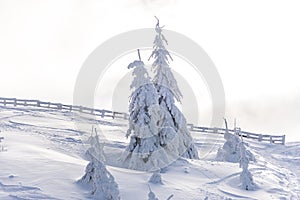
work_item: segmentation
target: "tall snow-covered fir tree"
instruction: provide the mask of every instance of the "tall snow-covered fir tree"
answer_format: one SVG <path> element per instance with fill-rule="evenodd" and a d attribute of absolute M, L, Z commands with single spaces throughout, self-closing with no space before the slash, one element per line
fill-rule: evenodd
<path fill-rule="evenodd" d="M 130 88 L 134 90 L 130 97 L 129 112 L 129 128 L 126 135 L 128 138 L 130 135 L 130 143 L 123 154 L 121 159 L 129 168 L 143 170 L 150 170 L 159 169 L 161 165 L 157 164 L 160 159 L 163 163 L 163 156 L 158 157 L 156 151 L 160 148 L 159 141 L 158 132 L 158 128 L 157 123 L 159 123 L 160 115 L 160 108 L 158 104 L 158 97 L 156 89 L 151 81 L 144 64 L 141 60 L 137 60 L 127 66 L 129 69 L 134 68 L 132 74 L 134 78 Z"/>
<path fill-rule="evenodd" d="M 182 156 L 188 158 L 194 159 L 198 159 L 198 153 L 196 148 L 194 145 L 193 140 L 187 128 L 186 120 L 182 113 L 175 104 L 175 100 L 180 102 L 182 95 L 178 87 L 177 82 L 174 77 L 170 67 L 169 66 L 169 62 L 173 59 L 164 45 L 168 44 L 166 39 L 162 33 L 162 28 L 159 24 L 158 18 L 155 30 L 157 34 L 154 41 L 154 48 L 150 57 L 154 59 L 153 67 L 155 75 L 153 81 L 158 93 L 158 102 L 162 113 L 160 123 L 159 133 L 158 133 L 160 145 L 165 146 L 169 151 L 174 153 L 178 156 Z"/>

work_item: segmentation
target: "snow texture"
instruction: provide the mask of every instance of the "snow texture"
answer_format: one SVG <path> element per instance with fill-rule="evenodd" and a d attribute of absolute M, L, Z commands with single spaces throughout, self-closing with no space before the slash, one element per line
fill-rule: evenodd
<path fill-rule="evenodd" d="M 148 194 L 148 200 L 159 200 L 151 190 L 150 190 Z"/>
<path fill-rule="evenodd" d="M 127 169 L 122 166 L 117 159 L 124 151 L 128 143 L 123 134 L 128 128 L 128 121 L 108 118 L 94 117 L 90 115 L 83 116 L 74 113 L 35 108 L 29 107 L 0 107 L 0 124 L 1 136 L 5 137 L 4 144 L 8 151 L 0 152 L 0 199 L 7 200 L 25 199 L 29 200 L 52 199 L 61 200 L 66 199 L 83 200 L 93 198 L 88 191 L 93 191 L 74 183 L 84 171 L 88 163 L 85 159 L 86 145 L 79 141 L 91 136 L 90 126 L 97 124 L 106 139 L 104 147 L 106 162 L 105 166 L 114 177 L 118 185 L 121 199 L 127 200 L 138 199 L 146 199 L 149 192 L 148 181 L 152 173 Z M 300 184 L 299 180 L 300 174 L 300 142 L 289 142 L 284 145 L 272 144 L 244 138 L 245 142 L 251 144 L 251 150 L 256 158 L 256 162 L 250 162 L 249 169 L 258 188 L 251 191 L 242 189 L 240 177 L 242 170 L 235 163 L 214 161 L 219 145 L 221 148 L 225 141 L 223 137 L 216 137 L 216 134 L 201 132 L 192 132 L 197 147 L 211 153 L 199 160 L 189 160 L 179 159 L 167 168 L 162 175 L 164 185 L 150 184 L 158 199 L 167 199 L 170 194 L 174 194 L 174 199 L 194 200 L 199 199 L 242 199 L 300 199 Z M 81 123 L 82 127 L 79 131 L 75 123 Z M 185 167 L 189 167 L 189 173 L 185 173 Z M 98 133 L 101 140 L 102 134 Z"/>

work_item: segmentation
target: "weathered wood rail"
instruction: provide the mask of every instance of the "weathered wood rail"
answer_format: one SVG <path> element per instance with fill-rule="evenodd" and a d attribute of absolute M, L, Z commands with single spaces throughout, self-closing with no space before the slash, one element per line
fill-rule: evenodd
<path fill-rule="evenodd" d="M 69 105 L 58 103 L 47 102 L 36 100 L 19 99 L 13 98 L 4 98 L 0 97 L 0 105 L 7 106 L 27 106 L 44 108 L 49 109 L 53 109 L 72 112 L 72 111 L 99 116 L 103 118 L 108 117 L 115 119 L 128 119 L 129 115 L 127 113 L 119 112 L 112 111 L 103 109 L 95 109 L 82 106 L 73 105 Z M 264 141 L 276 144 L 285 144 L 285 135 L 276 135 L 260 134 L 243 131 L 239 128 L 227 130 L 231 133 L 236 134 L 243 137 L 256 140 L 261 142 Z M 224 134 L 227 129 L 221 128 L 216 128 L 196 126 L 192 124 L 188 124 L 189 130 L 195 132 L 200 132 L 216 134 Z"/>
<path fill-rule="evenodd" d="M 36 100 L 19 99 L 13 98 L 4 98 L 0 97 L 0 105 L 7 106 L 24 106 L 37 107 L 42 108 L 59 110 L 66 111 L 72 111 L 99 116 L 103 118 L 106 117 L 116 118 L 123 119 L 128 119 L 128 114 L 126 113 L 118 112 L 102 109 L 95 109 L 82 106 L 73 105 L 69 105 L 58 103 L 47 102 Z"/>
<path fill-rule="evenodd" d="M 260 134 L 244 131 L 243 132 L 240 128 L 237 128 L 233 129 L 228 129 L 229 133 L 235 134 L 240 136 L 243 137 L 256 140 L 261 142 L 264 141 L 276 144 L 285 144 L 285 135 L 274 135 L 264 134 Z M 220 134 L 224 134 L 226 130 L 227 129 L 221 128 L 220 128 L 212 127 L 214 128 L 208 127 L 195 126 L 192 124 L 188 124 L 188 127 L 190 131 L 199 132 L 209 133 Z"/>

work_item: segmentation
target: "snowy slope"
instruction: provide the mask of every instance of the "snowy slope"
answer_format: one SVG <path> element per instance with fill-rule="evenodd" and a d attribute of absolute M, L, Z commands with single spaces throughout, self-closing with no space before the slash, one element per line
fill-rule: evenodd
<path fill-rule="evenodd" d="M 151 173 L 131 170 L 122 168 L 118 159 L 129 141 L 124 137 L 127 129 L 127 122 L 122 120 L 102 119 L 94 119 L 91 115 L 81 116 L 75 113 L 54 111 L 32 108 L 10 108 L 0 107 L 0 135 L 5 138 L 0 144 L 6 149 L 0 153 L 0 199 L 88 199 L 89 195 L 87 190 L 78 186 L 75 182 L 83 175 L 87 161 L 82 158 L 87 146 L 83 143 L 90 135 L 92 126 L 97 127 L 101 138 L 105 143 L 105 150 L 108 169 L 115 177 L 116 181 L 119 185 L 121 199 L 147 199 L 148 183 Z M 244 191 L 239 188 L 239 175 L 241 171 L 237 163 L 218 162 L 214 160 L 217 150 L 224 142 L 222 135 L 198 133 L 193 133 L 201 160 L 180 159 L 162 172 L 163 185 L 149 184 L 159 199 L 166 199 L 170 194 L 174 194 L 173 199 L 216 199 L 300 199 L 299 181 L 300 177 L 300 142 L 289 143 L 285 146 L 248 141 L 251 149 L 257 159 L 257 163 L 250 163 L 250 170 L 259 189 L 253 191 Z"/>

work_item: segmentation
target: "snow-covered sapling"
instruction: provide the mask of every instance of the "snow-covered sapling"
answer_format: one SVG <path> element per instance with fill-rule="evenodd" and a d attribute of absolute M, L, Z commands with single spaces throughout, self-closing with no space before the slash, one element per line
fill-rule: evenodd
<path fill-rule="evenodd" d="M 77 182 L 85 186 L 86 186 L 91 189 L 91 194 L 93 198 L 93 199 L 102 200 L 118 200 L 120 199 L 118 186 L 114 179 L 114 178 L 111 173 L 107 170 L 104 164 L 99 160 L 94 157 L 91 157 L 91 160 L 87 166 L 85 171 L 85 175 Z"/>
<path fill-rule="evenodd" d="M 240 153 L 241 156 L 239 161 L 240 165 L 240 169 L 241 167 L 243 170 L 240 176 L 240 180 L 242 185 L 242 188 L 246 190 L 254 190 L 256 187 L 255 183 L 254 183 L 252 174 L 251 173 L 248 168 L 249 162 L 249 157 L 248 157 L 246 148 L 243 142 L 242 141 L 239 145 Z"/>
<path fill-rule="evenodd" d="M 239 162 L 241 156 L 240 153 L 239 145 L 242 141 L 238 135 L 232 134 L 228 131 L 228 126 L 227 121 L 224 117 L 225 127 L 225 131 L 224 138 L 226 141 L 221 149 L 220 147 L 217 153 L 216 160 L 221 161 L 233 162 L 235 163 Z M 255 161 L 255 158 L 253 154 L 248 150 L 246 150 L 246 153 L 248 157 L 251 161 Z"/>
<path fill-rule="evenodd" d="M 1 143 L 3 139 L 4 141 L 4 137 L 0 137 L 0 152 L 3 151 L 5 151 L 4 147 Z M 1 132 L 1 131 L 0 130 L 0 132 Z"/>
<path fill-rule="evenodd" d="M 92 128 L 92 133 L 90 137 L 88 138 L 87 142 L 90 146 L 87 150 L 85 154 L 85 155 L 89 161 L 92 158 L 90 157 L 94 157 L 103 162 L 105 162 L 105 156 L 103 148 L 104 147 L 103 143 L 100 143 L 99 137 L 96 129 Z M 95 136 L 94 134 L 95 132 Z"/>
<path fill-rule="evenodd" d="M 148 182 L 150 183 L 157 184 L 163 184 L 161 174 L 158 172 L 154 172 L 150 178 Z"/>

